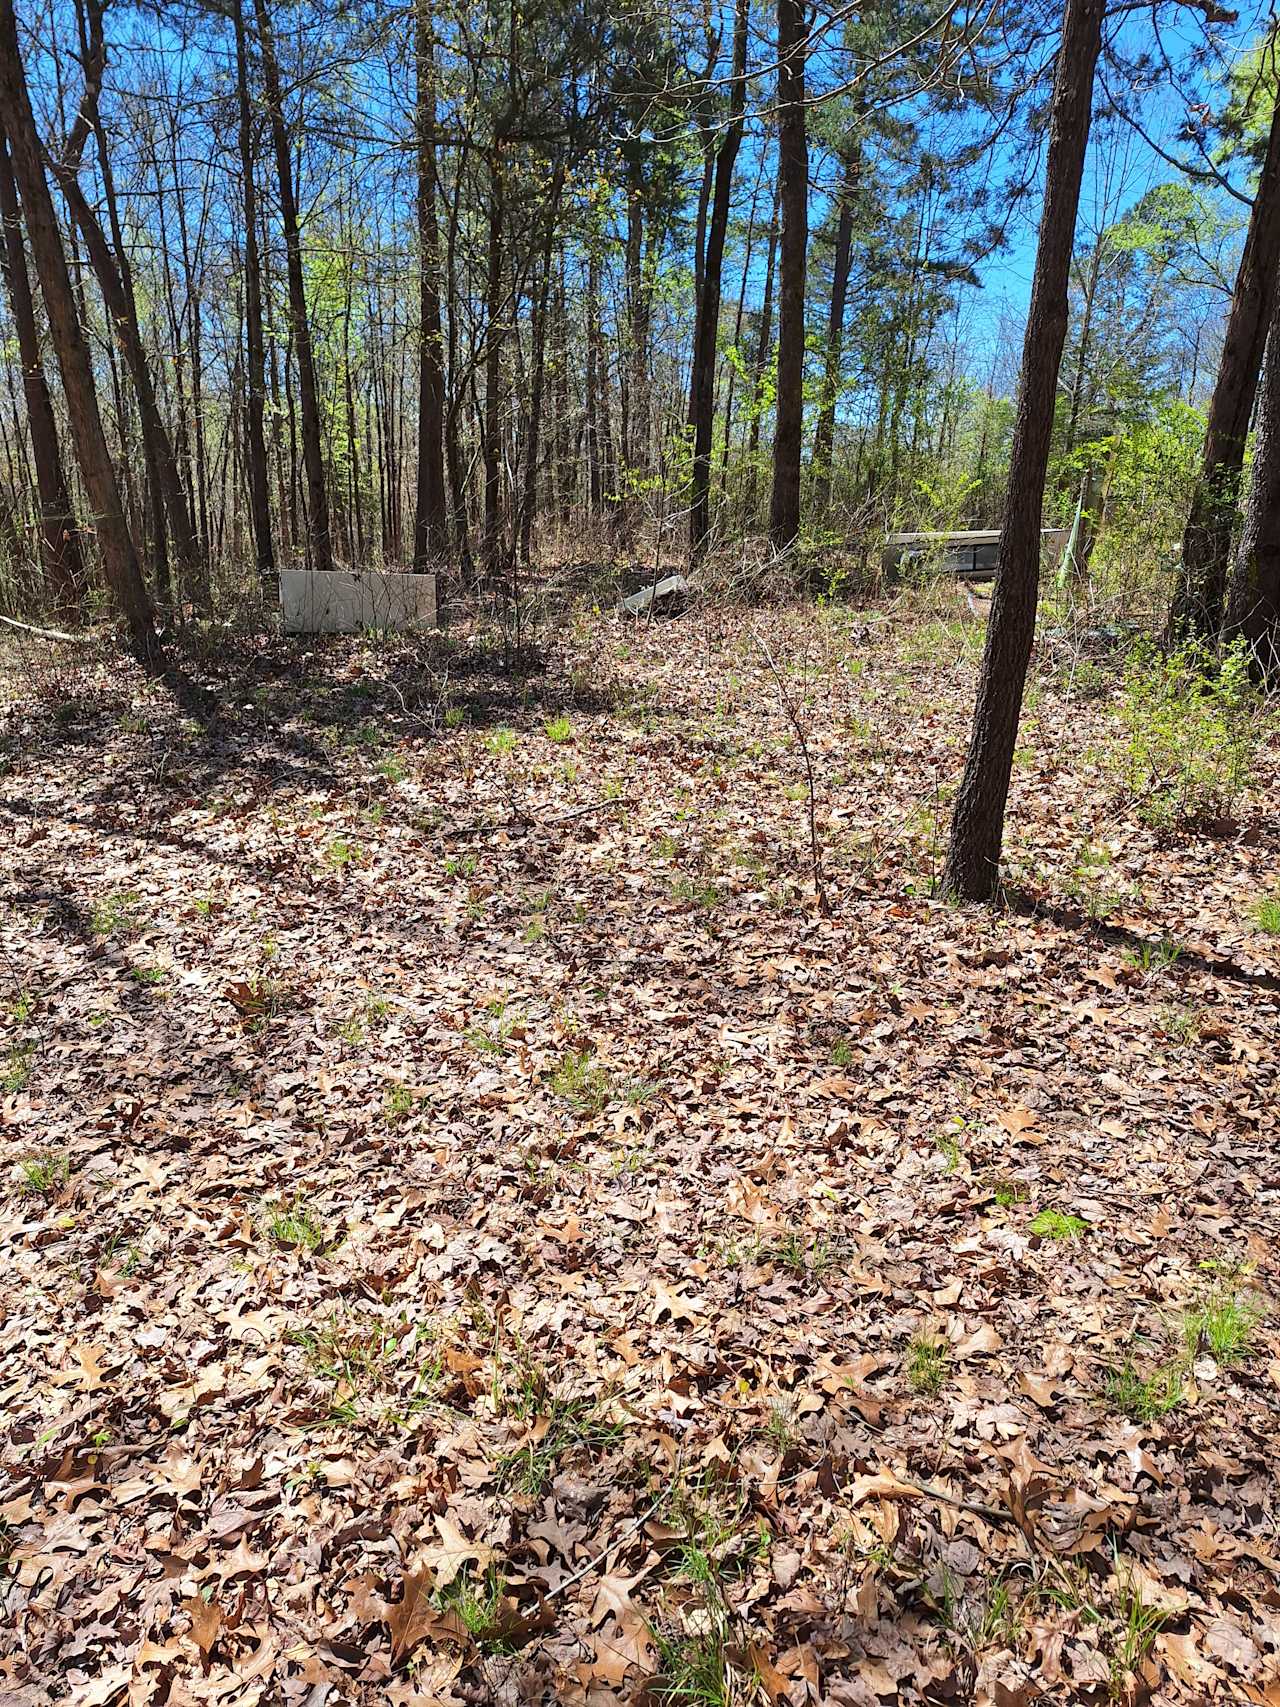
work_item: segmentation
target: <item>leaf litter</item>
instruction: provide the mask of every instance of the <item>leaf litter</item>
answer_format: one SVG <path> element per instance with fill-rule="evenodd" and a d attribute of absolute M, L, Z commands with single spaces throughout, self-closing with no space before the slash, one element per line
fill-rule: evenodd
<path fill-rule="evenodd" d="M 973 637 L 895 611 L 865 620 L 836 613 L 751 613 L 693 614 L 667 627 L 580 627 L 540 671 L 518 675 L 477 643 L 237 643 L 200 669 L 188 704 L 115 664 L 87 667 L 55 693 L 15 680 L 3 732 L 4 1158 L 0 1682 L 22 1703 L 800 1702 L 1280 1701 L 1277 1494 L 1276 946 L 1252 921 L 1280 868 L 1275 728 L 1239 822 L 1210 837 L 1148 830 L 1125 809 L 1105 764 L 1115 718 L 1104 696 L 1076 702 L 1046 660 L 1024 722 L 1009 823 L 1010 897 L 1001 910 L 954 909 L 933 895 L 972 697 Z M 1081 899 L 1081 840 L 1105 849 L 1108 906 Z M 813 763 L 827 918 L 814 889 L 805 764 Z M 803 753 L 778 682 L 805 720 Z"/>

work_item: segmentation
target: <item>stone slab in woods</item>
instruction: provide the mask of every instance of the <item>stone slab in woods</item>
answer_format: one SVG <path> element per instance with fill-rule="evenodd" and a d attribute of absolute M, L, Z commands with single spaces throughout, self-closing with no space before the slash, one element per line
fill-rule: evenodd
<path fill-rule="evenodd" d="M 436 592 L 434 575 L 392 573 L 372 570 L 359 572 L 335 571 L 282 570 L 279 578 L 284 630 L 293 633 L 349 633 L 376 630 L 392 631 L 436 626 Z"/>

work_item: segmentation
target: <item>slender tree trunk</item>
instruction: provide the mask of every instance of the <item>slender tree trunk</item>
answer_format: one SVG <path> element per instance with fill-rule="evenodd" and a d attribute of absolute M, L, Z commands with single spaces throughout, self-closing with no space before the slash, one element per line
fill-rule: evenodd
<path fill-rule="evenodd" d="M 794 545 L 800 531 L 808 181 L 808 159 L 805 108 L 805 73 L 806 33 L 804 0 L 777 0 L 779 188 L 781 214 L 778 355 L 772 485 L 769 532 L 775 550 L 786 551 Z"/>
<path fill-rule="evenodd" d="M 493 578 L 500 568 L 502 523 L 501 482 L 502 361 L 503 347 L 503 300 L 505 289 L 503 209 L 500 167 L 495 157 L 490 166 L 490 199 L 486 283 L 485 388 L 483 416 L 484 460 L 484 557 L 486 573 Z"/>
<path fill-rule="evenodd" d="M 102 21 L 104 0 L 92 0 L 87 9 L 88 34 L 81 44 L 86 85 L 83 100 L 63 157 L 52 164 L 74 220 L 83 233 L 93 269 L 134 382 L 149 482 L 152 488 L 157 581 L 165 598 L 172 596 L 164 524 L 177 549 L 184 590 L 196 583 L 202 574 L 199 550 L 179 464 L 159 406 L 141 332 L 131 266 L 120 220 L 109 151 L 99 114 L 98 96 L 105 65 Z M 79 161 L 90 129 L 95 137 L 111 232 L 110 242 L 84 194 L 78 178 Z"/>
<path fill-rule="evenodd" d="M 307 519 L 313 569 L 329 572 L 333 567 L 329 506 L 324 461 L 320 407 L 306 299 L 301 240 L 288 131 L 285 121 L 279 71 L 267 0 L 254 0 L 267 108 L 275 152 L 282 223 L 285 237 L 290 326 L 297 360 L 303 460 L 307 487 Z"/>
<path fill-rule="evenodd" d="M 524 466 L 519 538 L 519 563 L 526 568 L 531 560 L 532 535 L 536 508 L 545 381 L 545 358 L 557 212 L 563 179 L 563 168 L 558 164 L 548 207 L 544 212 L 545 223 L 540 280 L 531 335 L 533 342 L 527 440 Z"/>
<path fill-rule="evenodd" d="M 689 564 L 696 567 L 704 555 L 710 522 L 709 496 L 714 416 L 716 363 L 721 300 L 723 262 L 734 170 L 743 132 L 749 0 L 736 0 L 728 118 L 715 159 L 715 172 L 695 326 L 690 385 L 689 421 L 693 432 L 692 490 L 689 521 Z"/>
<path fill-rule="evenodd" d="M 1179 583 L 1170 614 L 1171 633 L 1214 634 L 1221 627 L 1232 528 L 1235 517 L 1245 447 L 1280 268 L 1280 100 L 1275 107 L 1233 295 L 1218 372 L 1210 403 L 1202 459 L 1183 540 Z"/>
<path fill-rule="evenodd" d="M 601 365 L 601 342 L 599 332 L 599 262 L 595 234 L 589 238 L 586 313 L 586 384 L 585 417 L 589 507 L 593 522 L 600 520 L 604 503 L 602 436 L 600 416 Z"/>
<path fill-rule="evenodd" d="M 1255 673 L 1260 680 L 1280 684 L 1280 296 L 1273 309 L 1257 403 L 1257 419 L 1250 488 L 1228 601 L 1227 624 L 1229 633 L 1243 635 L 1252 649 Z"/>
<path fill-rule="evenodd" d="M 39 339 L 21 226 L 18 194 L 5 137 L 0 132 L 0 216 L 4 225 L 3 271 L 16 333 L 40 509 L 41 551 L 47 591 L 57 615 L 65 623 L 78 622 L 85 571 L 79 531 L 66 484 L 53 407 L 41 359 Z"/>
<path fill-rule="evenodd" d="M 838 197 L 838 212 L 833 262 L 833 279 L 828 318 L 827 339 L 819 414 L 815 430 L 812 458 L 815 472 L 814 509 L 819 518 L 824 515 L 830 503 L 832 476 L 831 462 L 834 440 L 835 411 L 841 383 L 844 330 L 851 262 L 855 196 L 861 169 L 861 155 L 855 130 L 847 142 Z"/>
<path fill-rule="evenodd" d="M 445 392 L 439 270 L 439 244 L 436 202 L 435 130 L 436 126 L 435 71 L 431 16 L 427 0 L 418 0 L 415 9 L 415 42 L 417 81 L 417 208 L 420 261 L 419 295 L 421 352 L 418 403 L 418 454 L 413 567 L 418 572 L 427 572 L 441 565 L 447 552 L 448 524 L 444 461 L 444 420 Z"/>
<path fill-rule="evenodd" d="M 1058 377 L 1068 321 L 1068 284 L 1083 167 L 1088 141 L 1094 73 L 1100 49 L 1105 0 L 1067 0 L 1053 89 L 1044 199 L 1024 350 L 996 580 L 978 689 L 970 746 L 956 802 L 943 881 L 945 892 L 966 899 L 988 899 L 997 888 L 1006 804 L 1026 673 L 1033 644 L 1039 577 L 1041 519 Z"/>
<path fill-rule="evenodd" d="M 133 653 L 150 670 L 162 669 L 165 660 L 155 632 L 152 609 L 126 523 L 99 411 L 89 350 L 82 331 L 35 126 L 20 52 L 13 0 L 0 0 L 0 124 L 7 135 L 33 259 L 40 283 L 81 473 L 92 510 L 102 565 L 126 624 Z"/>
<path fill-rule="evenodd" d="M 744 510 L 748 526 L 753 526 L 756 520 L 760 468 L 758 462 L 765 375 L 768 368 L 773 331 L 773 302 L 779 229 L 779 200 L 776 189 L 768 239 L 765 279 L 758 340 L 753 367 L 752 401 L 747 450 L 748 476 Z"/>
<path fill-rule="evenodd" d="M 246 436 L 249 498 L 257 572 L 266 590 L 270 589 L 275 573 L 275 557 L 272 537 L 268 467 L 264 426 L 266 395 L 266 369 L 253 136 L 253 121 L 249 87 L 247 47 L 243 0 L 235 0 L 234 19 L 238 116 L 238 142 L 241 169 L 244 242 L 246 353 Z"/>

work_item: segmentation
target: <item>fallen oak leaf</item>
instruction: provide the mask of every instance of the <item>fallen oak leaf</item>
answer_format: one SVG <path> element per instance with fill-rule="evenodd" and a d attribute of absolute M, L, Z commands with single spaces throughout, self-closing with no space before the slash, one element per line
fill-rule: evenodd
<path fill-rule="evenodd" d="M 697 1313 L 706 1301 L 700 1298 L 687 1298 L 657 1278 L 652 1278 L 650 1284 L 655 1296 L 655 1302 L 650 1317 L 651 1322 L 658 1323 L 666 1313 L 674 1323 L 684 1320 L 692 1322 L 697 1319 Z"/>
<path fill-rule="evenodd" d="M 223 1623 L 223 1614 L 219 1604 L 198 1594 L 182 1602 L 182 1606 L 191 1618 L 191 1634 L 199 1652 L 202 1670 L 207 1676 L 210 1668 L 212 1650 L 216 1645 Z"/>
<path fill-rule="evenodd" d="M 420 1555 L 421 1565 L 435 1571 L 435 1589 L 445 1589 L 455 1580 L 464 1565 L 473 1561 L 481 1575 L 499 1558 L 496 1550 L 485 1543 L 469 1541 L 446 1515 L 437 1515 L 435 1520 L 440 1537 L 440 1545 L 423 1549 Z"/>
<path fill-rule="evenodd" d="M 393 1663 L 398 1663 L 429 1637 L 434 1641 L 455 1641 L 465 1645 L 470 1639 L 470 1633 L 458 1613 L 448 1609 L 441 1611 L 432 1601 L 432 1595 L 440 1585 L 429 1565 L 421 1565 L 404 1576 L 402 1597 L 386 1608 L 385 1619 L 391 1638 Z"/>

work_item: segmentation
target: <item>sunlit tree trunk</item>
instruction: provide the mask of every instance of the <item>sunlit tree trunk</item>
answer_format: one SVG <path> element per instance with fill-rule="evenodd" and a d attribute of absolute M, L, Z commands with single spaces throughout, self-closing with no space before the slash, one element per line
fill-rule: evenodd
<path fill-rule="evenodd" d="M 313 569 L 330 572 L 333 566 L 330 519 L 317 380 L 306 299 L 305 278 L 289 136 L 284 115 L 280 76 L 267 0 L 254 0 L 265 96 L 276 162 L 281 217 L 285 240 L 290 327 L 297 364 L 303 460 L 307 487 L 307 521 Z"/>
<path fill-rule="evenodd" d="M 253 135 L 243 0 L 235 0 L 233 15 L 235 40 L 239 151 L 242 181 L 242 206 L 244 226 L 244 250 L 246 353 L 246 436 L 249 503 L 257 571 L 264 584 L 269 584 L 275 573 L 265 432 L 266 370 Z"/>
<path fill-rule="evenodd" d="M 693 432 L 692 487 L 689 522 L 689 559 L 695 567 L 704 554 L 709 528 L 709 499 L 715 396 L 715 381 L 724 253 L 734 170 L 743 132 L 749 0 L 736 0 L 728 118 L 715 159 L 715 170 L 695 326 L 690 387 L 689 421 Z"/>
<path fill-rule="evenodd" d="M 418 0 L 414 11 L 417 88 L 417 207 L 419 252 L 420 370 L 419 384 L 416 507 L 414 530 L 414 569 L 422 573 L 439 566 L 447 553 L 448 525 L 444 459 L 444 354 L 441 318 L 435 151 L 436 107 L 434 56 L 431 16 L 427 0 Z"/>
<path fill-rule="evenodd" d="M 1039 579 L 1041 520 L 1057 384 L 1068 320 L 1068 285 L 1082 174 L 1088 141 L 1094 73 L 1101 43 L 1104 0 L 1067 0 L 1053 87 L 1044 199 L 1022 361 L 1021 378 L 994 594 L 989 617 L 969 750 L 956 801 L 943 880 L 945 891 L 959 898 L 988 899 L 997 889 L 1006 805 L 1025 679 L 1033 642 Z"/>
<path fill-rule="evenodd" d="M 132 651 L 149 670 L 163 668 L 163 655 L 155 631 L 152 609 L 126 522 L 101 420 L 88 347 L 84 337 L 47 180 L 19 49 L 13 0 L 0 0 L 0 123 L 7 137 L 29 242 L 41 288 L 79 466 L 93 514 L 99 552 L 106 577 L 125 620 Z"/>
<path fill-rule="evenodd" d="M 1255 672 L 1260 679 L 1280 685 L 1280 297 L 1273 311 L 1257 402 L 1255 438 L 1250 487 L 1237 556 L 1230 585 L 1227 618 L 1227 633 L 1244 636 L 1252 650 Z"/>
<path fill-rule="evenodd" d="M 15 328 L 40 509 L 41 553 L 47 591 L 54 609 L 64 624 L 78 621 L 85 570 L 78 527 L 67 488 L 52 401 L 44 372 L 21 225 L 20 206 L 6 139 L 0 133 L 0 216 L 3 220 L 3 272 Z"/>
<path fill-rule="evenodd" d="M 1183 541 L 1179 583 L 1170 614 L 1171 633 L 1215 634 L 1222 623 L 1231 535 L 1236 516 L 1241 471 L 1280 267 L 1280 104 L 1274 110 L 1231 304 L 1216 381 L 1210 402 L 1202 458 Z"/>
<path fill-rule="evenodd" d="M 806 25 L 804 0 L 777 0 L 779 187 L 781 218 L 779 277 L 778 365 L 769 532 L 774 548 L 784 552 L 794 544 L 800 531 L 808 184 L 808 159 L 805 108 Z"/>

